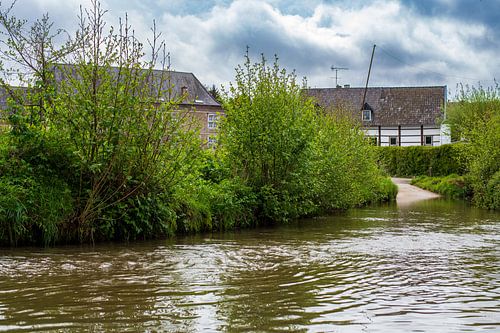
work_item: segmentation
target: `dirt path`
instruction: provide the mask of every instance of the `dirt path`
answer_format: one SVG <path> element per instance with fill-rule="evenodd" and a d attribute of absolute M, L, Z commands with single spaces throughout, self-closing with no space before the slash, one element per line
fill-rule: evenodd
<path fill-rule="evenodd" d="M 424 200 L 432 199 L 440 197 L 438 194 L 428 191 L 419 188 L 410 184 L 411 179 L 405 178 L 391 178 L 394 183 L 398 186 L 398 192 L 396 200 L 398 206 L 407 206 L 412 204 L 412 203 Z"/>

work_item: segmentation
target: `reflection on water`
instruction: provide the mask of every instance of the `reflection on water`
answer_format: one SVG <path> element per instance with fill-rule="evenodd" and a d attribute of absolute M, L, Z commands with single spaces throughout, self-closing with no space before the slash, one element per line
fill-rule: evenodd
<path fill-rule="evenodd" d="M 26 249 L 0 250 L 0 331 L 32 331 L 37 330 L 63 332 L 94 331 L 241 332 L 258 331 L 329 332 L 420 332 L 500 331 L 500 217 L 498 213 L 477 210 L 455 203 L 437 200 L 425 202 L 400 210 L 393 206 L 360 209 L 336 216 L 300 221 L 289 226 L 183 238 L 155 242 L 46 249 Z"/>

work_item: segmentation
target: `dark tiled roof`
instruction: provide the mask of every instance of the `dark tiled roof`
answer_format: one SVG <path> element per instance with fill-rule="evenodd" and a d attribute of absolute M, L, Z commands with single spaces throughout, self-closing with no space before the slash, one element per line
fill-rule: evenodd
<path fill-rule="evenodd" d="M 198 79 L 192 73 L 172 71 L 152 70 L 152 78 L 148 78 L 155 83 L 149 83 L 155 90 L 159 88 L 158 85 L 163 86 L 160 88 L 162 97 L 166 100 L 173 100 L 183 96 L 183 89 L 187 90 L 186 97 L 182 100 L 181 104 L 205 105 L 214 106 L 221 106 L 208 92 Z M 64 64 L 59 64 L 54 67 L 56 81 L 59 81 L 63 80 L 65 75 L 74 75 L 74 65 Z M 117 68 L 113 67 L 113 71 L 118 72 Z"/>
<path fill-rule="evenodd" d="M 375 87 L 367 89 L 366 102 L 373 112 L 373 120 L 369 122 L 362 122 L 366 126 L 393 126 L 402 125 L 406 126 L 419 125 L 436 125 L 443 117 L 443 109 L 445 101 L 446 90 L 446 86 L 436 86 L 434 87 Z M 304 90 L 307 95 L 313 97 L 322 108 L 343 107 L 350 109 L 357 118 L 361 120 L 361 105 L 363 100 L 364 88 L 315 88 Z"/>
<path fill-rule="evenodd" d="M 29 89 L 25 87 L 21 87 L 11 86 L 10 88 L 16 97 L 16 98 L 20 98 L 24 104 L 28 104 L 28 93 Z M 6 110 L 8 106 L 8 100 L 12 98 L 10 94 L 4 87 L 0 87 L 0 110 Z M 4 115 L 0 114 L 0 118 Z"/>

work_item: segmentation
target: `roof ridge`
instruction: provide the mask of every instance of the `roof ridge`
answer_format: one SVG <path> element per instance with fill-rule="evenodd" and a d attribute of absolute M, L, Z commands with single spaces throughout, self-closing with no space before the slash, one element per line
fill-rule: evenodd
<path fill-rule="evenodd" d="M 368 89 L 414 89 L 433 88 L 445 88 L 448 86 L 446 85 L 434 85 L 432 86 L 376 86 L 366 88 Z M 333 87 L 311 88 L 305 88 L 305 90 L 345 90 L 354 89 L 358 90 L 359 89 L 365 89 L 365 87 L 354 87 L 350 86 L 352 87 Z"/>
<path fill-rule="evenodd" d="M 153 71 L 158 72 L 170 72 L 184 74 L 190 74 L 194 76 L 194 72 L 180 71 L 168 69 L 162 69 L 152 68 Z M 60 63 L 56 62 L 52 64 L 58 66 L 76 66 L 79 64 L 65 63 Z M 144 70 L 149 70 L 149 68 L 144 68 L 142 67 L 139 69 Z M 112 68 L 119 68 L 119 66 L 109 66 Z M 103 66 L 102 66 L 100 67 L 105 67 Z"/>

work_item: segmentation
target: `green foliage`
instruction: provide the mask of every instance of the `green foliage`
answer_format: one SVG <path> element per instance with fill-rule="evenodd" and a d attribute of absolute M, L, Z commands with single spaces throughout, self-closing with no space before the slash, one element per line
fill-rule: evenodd
<path fill-rule="evenodd" d="M 467 181 L 467 177 L 454 174 L 443 177 L 439 177 L 419 176 L 412 180 L 412 184 L 422 188 L 442 195 L 448 198 L 457 199 L 464 199 L 468 198 L 471 194 L 469 185 Z"/>
<path fill-rule="evenodd" d="M 177 226 L 177 215 L 174 209 L 169 202 L 170 197 L 163 193 L 153 194 L 149 193 L 131 197 L 118 203 L 110 208 L 102 212 L 99 217 L 100 223 L 95 224 L 97 227 L 93 234 L 94 240 L 124 240 L 151 239 L 170 236 L 176 232 Z"/>
<path fill-rule="evenodd" d="M 55 43 L 54 39 L 60 32 L 51 33 L 52 24 L 46 15 L 31 27 L 27 27 L 25 22 L 11 16 L 11 7 L 0 11 L 0 24 L 8 39 L 2 46 L 1 55 L 27 69 L 28 75 L 18 75 L 18 79 L 28 89 L 13 89 L 4 80 L 0 80 L 1 87 L 10 95 L 9 120 L 11 129 L 2 151 L 1 179 L 6 203 L 1 205 L 2 223 L 8 224 L 3 240 L 8 238 L 11 243 L 19 239 L 29 242 L 79 241 L 84 242 L 106 239 L 131 239 L 175 233 L 177 220 L 182 220 L 178 210 L 178 206 L 195 207 L 196 203 L 173 199 L 174 188 L 196 175 L 201 164 L 201 145 L 197 126 L 188 111 L 179 111 L 175 100 L 164 102 L 162 97 L 169 94 L 168 75 L 154 70 L 155 66 L 164 64 L 164 45 L 153 27 L 151 60 L 144 59 L 143 45 L 134 35 L 127 21 L 121 21 L 117 29 L 111 28 L 106 32 L 105 12 L 98 2 L 93 1 L 90 9 L 81 11 L 79 28 L 75 36 L 64 43 Z M 11 163 L 19 163 L 26 167 L 9 170 Z M 187 214 L 189 223 L 200 219 L 192 214 Z M 72 65 L 58 65 L 68 59 L 72 59 Z M 8 73 L 1 63 L 2 74 Z"/>
<path fill-rule="evenodd" d="M 445 123 L 449 125 L 451 130 L 452 140 L 457 141 L 462 140 L 469 141 L 475 136 L 474 131 L 478 128 L 484 128 L 494 115 L 498 115 L 500 107 L 500 88 L 497 82 L 494 87 L 470 86 L 466 86 L 460 85 L 455 102 L 449 103 L 447 110 Z"/>
<path fill-rule="evenodd" d="M 14 245 L 20 237 L 26 233 L 26 223 L 29 219 L 26 204 L 27 203 L 28 191 L 22 184 L 17 184 L 13 181 L 2 177 L 0 180 L 0 232 L 0 243 Z"/>
<path fill-rule="evenodd" d="M 223 101 L 220 90 L 214 84 L 209 88 L 207 88 L 208 93 L 214 98 L 217 102 L 222 103 Z"/>
<path fill-rule="evenodd" d="M 374 162 L 374 154 L 369 142 L 359 127 L 344 110 L 327 110 L 326 113 L 318 115 L 314 157 L 311 163 L 311 168 L 314 187 L 314 202 L 323 210 L 345 209 L 353 206 L 357 206 L 372 201 L 382 201 L 391 199 L 393 186 L 386 187 L 387 183 Z"/>
<path fill-rule="evenodd" d="M 302 96 L 301 87 L 297 84 L 295 76 L 279 68 L 276 61 L 273 66 L 268 66 L 263 58 L 260 63 L 252 64 L 247 55 L 245 64 L 236 68 L 236 81 L 230 88 L 231 98 L 227 98 L 224 104 L 226 115 L 221 127 L 220 143 L 233 176 L 238 177 L 256 193 L 259 201 L 258 213 L 262 219 L 277 220 L 286 220 L 302 214 L 307 208 L 307 202 L 301 200 L 308 189 L 307 176 L 314 134 L 315 112 L 313 104 Z"/>
<path fill-rule="evenodd" d="M 176 100 L 165 102 L 163 97 L 169 95 L 168 72 L 154 70 L 155 66 L 164 64 L 161 56 L 164 46 L 153 27 L 151 60 L 144 60 L 143 44 L 136 39 L 126 20 L 106 33 L 105 12 L 96 1 L 92 1 L 91 9 L 81 11 L 79 30 L 65 43 L 54 43 L 52 25 L 46 15 L 29 29 L 25 22 L 10 16 L 10 9 L 0 11 L 0 23 L 9 39 L 0 48 L 0 54 L 27 69 L 28 73 L 17 77 L 28 89 L 13 89 L 1 78 L 0 85 L 10 96 L 8 132 L 0 133 L 0 244 L 30 243 L 45 244 L 152 238 L 175 234 L 208 231 L 252 226 L 267 222 L 285 222 L 293 218 L 390 199 L 395 196 L 394 185 L 377 170 L 372 152 L 360 129 L 335 110 L 322 114 L 314 106 L 314 102 L 304 96 L 295 76 L 280 68 L 277 62 L 270 66 L 263 60 L 253 65 L 247 55 L 245 64 L 237 68 L 235 81 L 224 98 L 226 117 L 221 121 L 219 149 L 203 151 L 195 118 L 189 111 L 181 111 Z M 0 72 L 9 73 L 0 62 Z M 73 65 L 60 65 L 70 60 Z"/>
<path fill-rule="evenodd" d="M 375 187 L 373 188 L 372 195 L 370 202 L 378 202 L 395 201 L 398 191 L 398 186 L 391 181 L 390 177 L 386 177 L 379 175 L 375 181 Z"/>
<path fill-rule="evenodd" d="M 462 144 L 451 144 L 435 147 L 421 146 L 399 147 L 373 147 L 377 156 L 378 163 L 385 172 L 392 176 L 416 176 L 420 175 L 439 176 L 445 176 L 453 173 L 462 174 L 466 171 L 466 164 L 463 155 L 463 151 L 466 147 Z"/>
<path fill-rule="evenodd" d="M 210 185 L 211 189 L 210 202 L 214 229 L 221 230 L 226 230 L 236 228 L 253 226 L 258 223 L 255 212 L 257 208 L 257 199 L 255 194 L 250 187 L 246 186 L 239 178 L 225 179 L 219 183 Z"/>
<path fill-rule="evenodd" d="M 63 147 L 57 145 L 50 136 L 42 137 L 40 133 L 34 132 L 20 136 L 14 136 L 10 134 L 1 134 L 3 146 L 0 152 L 0 224 L 0 243 L 9 244 L 32 242 L 45 245 L 55 243 L 63 231 L 60 224 L 71 215 L 73 199 L 70 188 L 66 182 L 57 176 L 70 169 L 70 162 L 66 159 L 67 153 Z"/>
<path fill-rule="evenodd" d="M 280 69 L 276 60 L 273 66 L 268 66 L 263 58 L 260 63 L 252 64 L 247 56 L 245 65 L 237 68 L 236 83 L 230 87 L 231 97 L 226 96 L 226 117 L 221 127 L 220 145 L 231 175 L 235 176 L 255 193 L 257 220 L 284 222 L 296 217 L 352 207 L 373 201 L 389 200 L 395 197 L 395 186 L 381 175 L 374 161 L 372 150 L 361 130 L 343 110 L 328 110 L 321 112 L 314 107 L 314 102 L 304 97 L 294 75 Z"/>
<path fill-rule="evenodd" d="M 466 161 L 468 169 L 468 175 L 473 193 L 473 201 L 477 206 L 492 209 L 499 209 L 500 193 L 498 189 L 498 175 L 500 168 L 500 88 L 498 84 L 494 87 L 489 88 L 477 87 L 466 87 L 461 89 L 458 100 L 449 111 L 448 123 L 457 136 L 467 143 L 463 155 Z"/>

